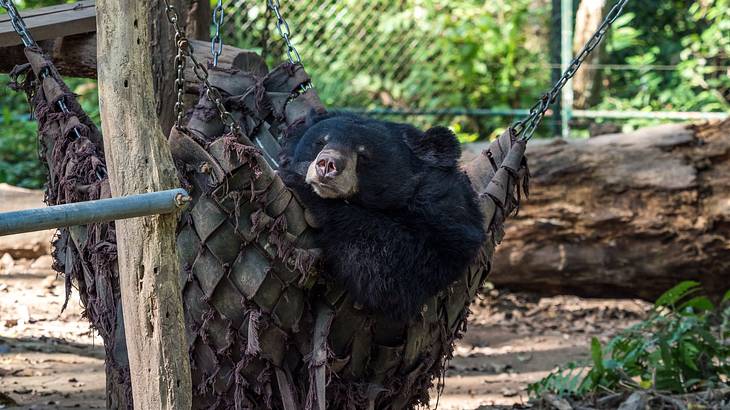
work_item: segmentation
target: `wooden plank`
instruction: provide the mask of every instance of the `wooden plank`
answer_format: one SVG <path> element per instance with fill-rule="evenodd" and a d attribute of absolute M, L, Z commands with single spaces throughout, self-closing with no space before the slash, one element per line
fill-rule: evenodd
<path fill-rule="evenodd" d="M 61 74 L 68 77 L 96 78 L 97 74 L 96 41 L 96 33 L 89 33 L 39 41 L 39 45 L 50 57 Z M 224 46 L 222 54 L 219 58 L 219 66 L 223 68 L 236 68 L 251 72 L 258 75 L 265 75 L 268 71 L 265 64 L 259 55 L 251 51 L 239 49 L 231 46 Z M 23 52 L 24 47 L 20 45 L 6 47 L 0 47 L 0 73 L 8 73 L 16 65 L 26 63 L 26 58 Z M 208 41 L 191 40 L 196 58 L 202 62 L 207 61 L 211 58 Z M 197 82 L 196 78 L 192 72 L 192 64 L 187 64 L 184 78 L 191 82 Z"/>
<path fill-rule="evenodd" d="M 78 9 L 85 7 L 94 6 L 95 2 L 92 0 L 85 0 L 83 1 L 79 1 L 75 3 L 67 3 L 45 7 L 21 10 L 21 16 L 24 18 L 34 17 L 49 14 Z M 9 22 L 10 18 L 8 14 L 2 14 L 0 17 L 0 23 Z"/>
<path fill-rule="evenodd" d="M 32 36 L 36 41 L 40 41 L 79 34 L 92 32 L 96 31 L 96 9 L 94 1 L 87 0 L 74 3 L 22 11 L 21 15 L 29 29 Z M 12 27 L 8 14 L 3 14 L 0 18 L 0 48 L 22 44 L 21 40 Z"/>

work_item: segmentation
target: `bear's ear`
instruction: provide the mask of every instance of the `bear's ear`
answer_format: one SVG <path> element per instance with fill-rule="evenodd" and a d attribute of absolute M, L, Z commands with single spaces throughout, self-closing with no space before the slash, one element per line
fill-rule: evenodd
<path fill-rule="evenodd" d="M 461 147 L 454 133 L 448 128 L 440 126 L 436 126 L 428 130 L 424 133 L 408 133 L 406 139 L 409 146 L 416 156 L 430 165 L 442 167 L 455 167 L 461 155 Z"/>
<path fill-rule="evenodd" d="M 335 113 L 324 111 L 318 111 L 314 108 L 310 108 L 306 117 L 305 116 L 304 128 L 308 128 L 321 121 L 336 115 Z"/>

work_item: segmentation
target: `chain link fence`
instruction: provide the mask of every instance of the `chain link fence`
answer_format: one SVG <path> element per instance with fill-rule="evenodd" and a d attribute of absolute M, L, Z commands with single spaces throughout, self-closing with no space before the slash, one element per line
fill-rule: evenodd
<path fill-rule="evenodd" d="M 281 12 L 290 26 L 291 38 L 324 103 L 331 108 L 363 112 L 424 127 L 436 124 L 450 125 L 464 142 L 498 135 L 505 126 L 524 116 L 527 111 L 551 85 L 551 74 L 560 74 L 561 5 L 570 4 L 575 8 L 581 2 L 560 0 L 499 0 L 493 1 L 459 0 L 444 2 L 429 0 L 329 0 L 307 1 L 281 0 Z M 663 14 L 652 14 L 652 5 L 632 1 L 611 34 L 613 45 L 600 64 L 585 64 L 581 69 L 590 72 L 600 71 L 599 81 L 603 81 L 600 104 L 583 109 L 569 111 L 568 122 L 578 136 L 595 123 L 608 122 L 608 129 L 620 130 L 622 123 L 638 126 L 664 121 L 719 118 L 730 100 L 715 97 L 730 87 L 730 82 L 716 79 L 718 73 L 729 72 L 727 57 L 721 51 L 711 58 L 702 56 L 724 46 L 713 39 L 712 22 L 713 3 L 693 1 L 689 14 L 681 12 L 673 0 L 662 0 Z M 264 0 L 234 0 L 224 3 L 226 17 L 222 29 L 224 44 L 261 51 L 271 67 L 286 59 L 286 48 L 275 26 L 276 20 Z M 549 113 L 536 134 L 546 136 L 559 134 L 560 117 Z M 664 22 L 678 26 L 664 38 L 651 30 Z M 679 39 L 697 48 L 681 50 Z M 688 101 L 681 106 L 674 104 L 679 100 Z M 706 15 L 701 15 L 703 6 L 709 10 Z"/>
<path fill-rule="evenodd" d="M 292 39 L 325 104 L 330 107 L 361 111 L 402 121 L 409 115 L 408 121 L 424 126 L 443 122 L 472 132 L 460 134 L 467 139 L 494 132 L 512 121 L 514 114 L 509 109 L 531 106 L 549 84 L 549 70 L 527 69 L 527 64 L 545 63 L 543 50 L 547 36 L 546 24 L 548 16 L 547 1 L 533 2 L 518 0 L 515 8 L 502 1 L 495 5 L 459 2 L 457 6 L 419 0 L 376 0 L 367 2 L 352 0 L 323 0 L 319 1 L 281 1 L 282 12 L 290 27 Z M 271 66 L 285 59 L 285 47 L 275 28 L 275 20 L 264 1 L 237 0 L 228 4 L 223 29 L 225 43 L 261 51 Z M 511 57 L 520 61 L 501 64 L 493 57 L 509 55 L 507 41 L 522 45 L 530 40 L 531 44 L 513 52 Z M 483 41 L 494 43 L 492 56 Z M 494 101 L 486 101 L 484 96 L 490 96 Z M 495 112 L 503 117 L 491 117 Z M 493 112 L 485 107 L 498 109 Z"/>
<path fill-rule="evenodd" d="M 365 81 L 377 79 L 379 83 L 402 82 L 411 74 L 412 63 L 428 58 L 438 58 L 427 51 L 434 39 L 416 28 L 417 10 L 405 1 L 376 0 L 367 2 L 357 1 L 342 1 L 282 2 L 282 12 L 290 26 L 293 42 L 302 55 L 305 66 L 319 77 L 328 77 L 319 86 L 321 94 L 328 97 L 327 103 L 339 105 L 350 104 L 356 96 L 341 94 L 348 88 L 354 95 L 374 89 L 363 85 Z M 264 2 L 237 0 L 230 8 L 225 33 L 234 44 L 260 50 L 271 64 L 283 59 L 285 47 L 275 30 L 275 20 Z M 336 87 L 331 89 L 321 87 Z"/>

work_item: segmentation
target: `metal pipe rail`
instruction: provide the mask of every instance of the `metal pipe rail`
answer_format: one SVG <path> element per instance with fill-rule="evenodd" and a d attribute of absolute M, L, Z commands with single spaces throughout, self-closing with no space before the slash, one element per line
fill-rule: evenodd
<path fill-rule="evenodd" d="M 183 189 L 173 189 L 163 191 L 90 201 L 8 212 L 0 213 L 0 236 L 94 223 L 161 214 L 168 214 L 186 207 L 190 200 L 188 193 Z"/>
<path fill-rule="evenodd" d="M 491 109 L 469 108 L 445 108 L 423 109 L 406 109 L 374 108 L 370 109 L 354 107 L 336 107 L 332 109 L 367 115 L 421 116 L 473 116 L 477 117 L 488 116 L 521 116 L 529 114 L 529 109 Z M 639 111 L 635 110 L 627 111 L 592 110 L 572 110 L 572 118 L 581 118 L 646 119 L 687 120 L 723 120 L 729 117 L 730 113 L 722 112 L 696 112 L 662 111 Z M 553 112 L 549 110 L 545 117 L 553 117 Z"/>

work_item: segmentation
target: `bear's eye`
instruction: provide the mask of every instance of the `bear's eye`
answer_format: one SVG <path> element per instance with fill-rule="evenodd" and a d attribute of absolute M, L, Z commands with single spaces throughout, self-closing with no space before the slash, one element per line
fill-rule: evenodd
<path fill-rule="evenodd" d="M 320 150 L 324 148 L 324 147 L 327 143 L 329 139 L 329 136 L 327 135 L 323 136 L 325 137 L 321 137 L 316 140 L 314 146 L 318 149 Z"/>
<path fill-rule="evenodd" d="M 359 158 L 365 160 L 369 159 L 369 153 L 366 148 L 362 145 L 358 145 L 356 148 L 357 153 Z"/>

